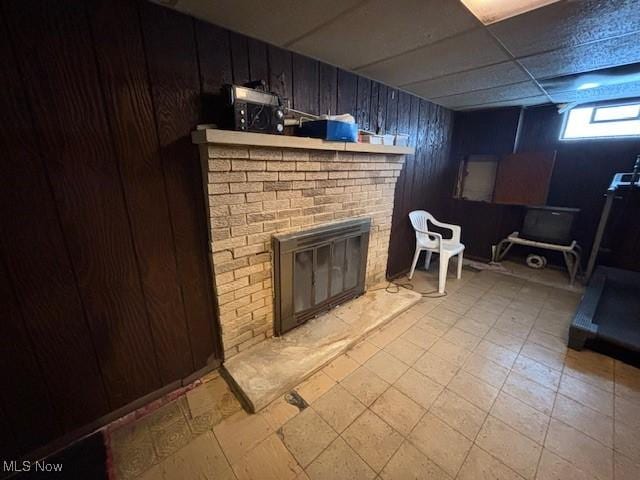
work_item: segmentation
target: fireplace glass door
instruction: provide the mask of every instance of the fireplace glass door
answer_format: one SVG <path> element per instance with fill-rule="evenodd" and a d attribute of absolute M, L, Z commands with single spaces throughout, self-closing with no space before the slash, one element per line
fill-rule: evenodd
<path fill-rule="evenodd" d="M 328 299 L 356 287 L 358 283 L 360 272 L 360 262 L 362 254 L 360 236 L 354 236 L 306 250 L 294 252 L 293 291 L 294 313 L 300 313 L 312 307 L 320 305 Z"/>
<path fill-rule="evenodd" d="M 348 299 L 363 293 L 370 223 L 368 218 L 282 236 L 274 236 L 274 263 L 276 299 L 275 306 L 276 314 L 275 333 L 280 334 L 327 310 Z"/>

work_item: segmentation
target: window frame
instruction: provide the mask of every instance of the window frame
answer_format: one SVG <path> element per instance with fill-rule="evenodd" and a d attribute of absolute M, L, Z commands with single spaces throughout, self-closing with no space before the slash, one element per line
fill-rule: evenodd
<path fill-rule="evenodd" d="M 636 105 L 640 106 L 640 99 L 634 98 L 632 99 L 625 99 L 625 101 L 621 101 L 602 103 L 577 105 L 575 108 L 593 108 L 590 118 L 590 123 L 602 124 L 614 122 L 635 121 L 640 120 L 640 110 L 637 117 L 620 120 L 595 120 L 595 114 L 599 108 L 605 108 L 632 105 Z M 615 140 L 633 140 L 638 141 L 640 138 L 640 134 L 628 135 L 598 136 L 571 138 L 564 137 L 572 109 L 564 113 L 564 114 L 559 136 L 559 141 L 565 142 Z"/>
<path fill-rule="evenodd" d="M 590 123 L 601 123 L 620 122 L 629 121 L 640 120 L 640 102 L 633 102 L 617 105 L 606 105 L 594 106 L 592 111 Z M 621 107 L 625 106 L 635 106 L 638 108 L 638 112 L 635 117 L 622 118 L 605 120 L 598 120 L 595 118 L 598 110 L 603 109 Z"/>

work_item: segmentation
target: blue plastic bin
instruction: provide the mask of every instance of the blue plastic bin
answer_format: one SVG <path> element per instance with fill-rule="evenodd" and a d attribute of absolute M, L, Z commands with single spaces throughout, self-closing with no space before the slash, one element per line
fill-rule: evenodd
<path fill-rule="evenodd" d="M 348 123 L 331 120 L 316 120 L 304 122 L 297 130 L 297 135 L 302 136 L 325 139 L 325 140 L 334 141 L 357 142 L 358 132 L 358 125 L 354 123 Z"/>

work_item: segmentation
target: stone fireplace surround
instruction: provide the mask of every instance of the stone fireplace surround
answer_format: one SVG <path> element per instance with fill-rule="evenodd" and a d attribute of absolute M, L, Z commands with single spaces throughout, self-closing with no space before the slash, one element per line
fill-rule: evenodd
<path fill-rule="evenodd" d="M 414 153 L 412 148 L 330 142 L 313 139 L 205 129 L 193 132 L 193 142 L 199 144 L 204 184 L 214 282 L 226 359 L 272 336 L 274 315 L 272 279 L 271 235 L 301 230 L 351 218 L 368 217 L 372 220 L 366 275 L 366 286 L 384 280 L 387 260 L 395 187 L 406 154 Z"/>

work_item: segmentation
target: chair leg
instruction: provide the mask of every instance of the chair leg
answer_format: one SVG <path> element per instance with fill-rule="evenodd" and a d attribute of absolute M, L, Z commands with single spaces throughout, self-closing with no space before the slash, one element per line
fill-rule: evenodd
<path fill-rule="evenodd" d="M 449 260 L 449 256 L 440 254 L 439 272 L 439 276 L 438 293 L 443 294 L 445 291 L 446 280 Z"/>
<path fill-rule="evenodd" d="M 429 269 L 432 255 L 432 252 L 428 250 L 426 251 L 425 266 L 425 270 L 428 270 Z"/>
<path fill-rule="evenodd" d="M 414 256 L 410 271 L 408 278 L 411 280 L 413 276 L 416 266 L 419 256 L 421 250 L 417 247 L 416 247 Z"/>
<path fill-rule="evenodd" d="M 460 252 L 458 255 L 457 274 L 457 279 L 461 279 L 462 270 L 463 262 L 463 252 Z"/>

